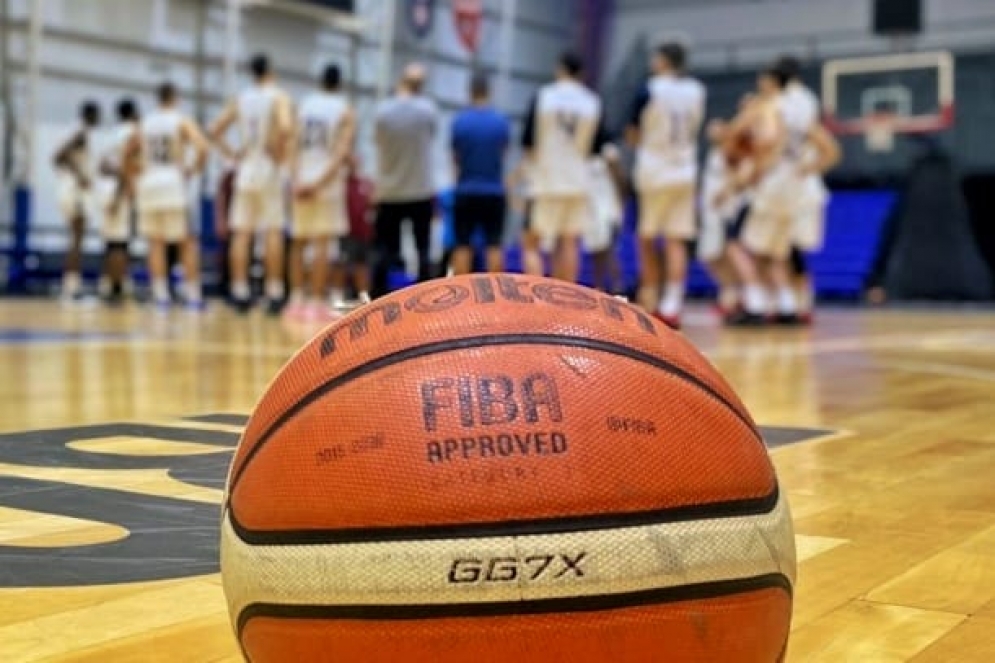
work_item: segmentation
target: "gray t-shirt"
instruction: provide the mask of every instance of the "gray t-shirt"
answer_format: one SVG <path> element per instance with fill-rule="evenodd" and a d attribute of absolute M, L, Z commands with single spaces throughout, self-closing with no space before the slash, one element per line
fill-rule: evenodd
<path fill-rule="evenodd" d="M 375 140 L 377 147 L 378 176 L 376 184 L 377 200 L 384 202 L 408 202 L 434 198 L 434 171 L 432 155 L 434 137 L 439 115 L 434 102 L 423 96 L 398 96 L 384 100 L 377 108 L 375 126 Z"/>

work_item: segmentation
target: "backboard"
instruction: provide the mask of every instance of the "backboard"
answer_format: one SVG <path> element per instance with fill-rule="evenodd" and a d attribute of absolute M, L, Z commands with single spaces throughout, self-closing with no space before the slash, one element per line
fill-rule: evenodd
<path fill-rule="evenodd" d="M 870 151 L 891 151 L 893 133 L 931 133 L 948 129 L 954 123 L 954 58 L 948 51 L 906 53 L 867 57 L 827 60 L 822 69 L 822 92 L 826 126 L 837 135 L 864 134 Z"/>

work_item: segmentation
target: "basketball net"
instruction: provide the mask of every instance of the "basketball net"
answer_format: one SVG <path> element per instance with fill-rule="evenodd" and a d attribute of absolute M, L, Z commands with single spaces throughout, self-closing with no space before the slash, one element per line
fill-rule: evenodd
<path fill-rule="evenodd" d="M 885 153 L 893 151 L 896 120 L 895 114 L 888 112 L 878 112 L 867 116 L 865 123 L 865 142 L 868 152 Z"/>

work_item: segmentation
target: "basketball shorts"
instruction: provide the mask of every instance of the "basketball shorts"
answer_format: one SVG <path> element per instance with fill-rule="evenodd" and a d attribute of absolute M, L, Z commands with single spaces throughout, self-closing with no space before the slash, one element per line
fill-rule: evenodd
<path fill-rule="evenodd" d="M 531 231 L 539 238 L 541 246 L 544 250 L 551 250 L 555 245 L 557 240 L 563 237 L 582 237 L 591 222 L 591 209 L 589 197 L 585 194 L 574 196 L 539 196 L 534 199 L 531 217 Z"/>
<path fill-rule="evenodd" d="M 591 220 L 583 237 L 584 246 L 589 252 L 598 253 L 609 250 L 612 246 L 614 235 L 616 230 L 620 224 L 620 220 L 607 214 L 601 213 L 596 208 L 592 208 L 591 215 Z"/>
<path fill-rule="evenodd" d="M 795 225 L 804 181 L 797 175 L 797 165 L 789 162 L 776 165 L 761 181 L 756 190 L 750 213 L 745 222 L 741 237 L 743 244 L 748 250 L 761 256 L 777 259 L 783 259 L 788 257 L 794 239 Z"/>
<path fill-rule="evenodd" d="M 639 209 L 638 236 L 643 239 L 654 239 L 660 237 L 679 240 L 691 240 L 695 234 L 695 186 L 691 183 L 683 184 L 641 191 L 639 195 Z"/>
<path fill-rule="evenodd" d="M 68 221 L 81 216 L 85 217 L 89 211 L 89 192 L 85 189 L 81 188 L 74 177 L 68 173 L 60 173 L 57 184 L 57 195 L 59 208 L 64 220 Z"/>
<path fill-rule="evenodd" d="M 349 235 L 341 238 L 339 243 L 340 255 L 340 260 L 344 263 L 350 265 L 364 265 L 369 261 L 370 241 L 356 236 Z"/>
<path fill-rule="evenodd" d="M 142 236 L 149 239 L 160 240 L 170 243 L 176 243 L 184 240 L 188 236 L 187 213 L 186 208 L 172 208 L 150 209 L 139 207 L 139 231 Z"/>
<path fill-rule="evenodd" d="M 127 198 L 119 202 L 115 210 L 111 209 L 118 191 L 118 180 L 105 178 L 100 181 L 99 194 L 102 212 L 102 236 L 106 242 L 127 242 L 131 235 L 131 217 L 134 205 Z"/>
<path fill-rule="evenodd" d="M 824 239 L 825 223 L 825 209 L 828 199 L 828 193 L 821 179 L 815 176 L 807 177 L 802 186 L 802 193 L 798 201 L 793 232 L 793 245 L 804 251 L 817 251 L 822 247 Z"/>
<path fill-rule="evenodd" d="M 294 199 L 293 204 L 290 234 L 296 239 L 307 239 L 319 237 L 341 237 L 349 233 L 349 223 L 345 200 L 341 198 L 323 197 L 313 197 L 308 199 Z"/>
<path fill-rule="evenodd" d="M 248 231 L 281 229 L 283 225 L 284 209 L 284 193 L 282 187 L 277 184 L 263 189 L 248 189 L 236 190 L 233 201 L 230 222 L 231 229 L 235 231 Z"/>
<path fill-rule="evenodd" d="M 506 201 L 504 195 L 488 195 L 458 194 L 454 196 L 453 211 L 453 230 L 455 246 L 465 247 L 472 246 L 475 233 L 482 233 L 486 247 L 500 247 L 503 239 L 506 213 Z"/>
<path fill-rule="evenodd" d="M 234 195 L 230 217 L 230 229 L 237 231 L 248 231 L 281 229 L 284 225 L 285 201 L 282 177 L 276 165 L 269 159 L 256 157 L 245 161 L 239 166 L 235 176 Z"/>

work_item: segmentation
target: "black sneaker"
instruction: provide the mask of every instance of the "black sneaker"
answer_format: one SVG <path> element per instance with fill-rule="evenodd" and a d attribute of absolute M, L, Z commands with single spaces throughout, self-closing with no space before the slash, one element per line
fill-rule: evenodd
<path fill-rule="evenodd" d="M 245 315 L 251 310 L 253 303 L 250 297 L 242 299 L 233 297 L 231 299 L 231 304 L 233 308 L 238 314 Z"/>
<path fill-rule="evenodd" d="M 277 299 L 267 298 L 266 314 L 272 317 L 279 316 L 283 309 L 284 305 L 284 301 L 281 299 Z"/>
<path fill-rule="evenodd" d="M 805 324 L 802 317 L 795 313 L 778 313 L 774 318 L 774 323 L 779 326 L 801 326 Z"/>
<path fill-rule="evenodd" d="M 764 326 L 767 322 L 767 318 L 763 314 L 753 313 L 743 309 L 738 309 L 726 315 L 724 322 L 725 326 L 735 327 L 759 327 Z"/>

